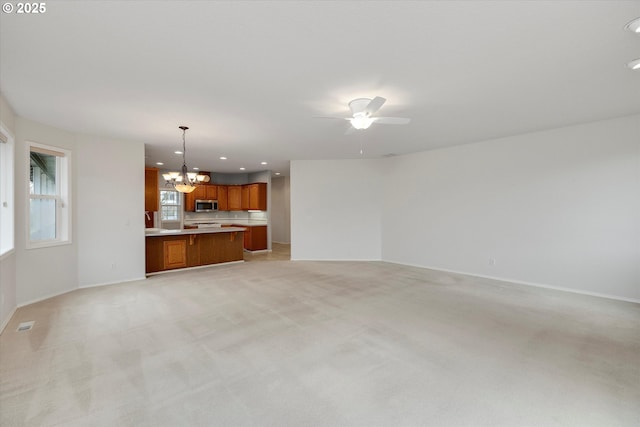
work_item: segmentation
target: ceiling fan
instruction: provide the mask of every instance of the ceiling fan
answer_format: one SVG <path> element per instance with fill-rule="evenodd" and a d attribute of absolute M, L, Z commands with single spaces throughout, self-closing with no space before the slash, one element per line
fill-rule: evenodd
<path fill-rule="evenodd" d="M 369 128 L 373 123 L 382 124 L 396 124 L 401 125 L 408 124 L 411 120 L 408 118 L 394 117 L 372 117 L 372 115 L 379 110 L 386 101 L 386 99 L 378 96 L 372 99 L 362 98 L 354 99 L 348 104 L 352 114 L 352 117 L 343 118 L 341 117 L 323 117 L 328 118 L 346 120 L 350 121 L 351 125 L 344 134 L 349 134 L 356 130 L 363 130 Z"/>

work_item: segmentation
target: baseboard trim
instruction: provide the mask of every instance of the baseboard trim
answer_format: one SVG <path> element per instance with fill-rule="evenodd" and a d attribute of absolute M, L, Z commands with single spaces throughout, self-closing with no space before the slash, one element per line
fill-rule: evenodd
<path fill-rule="evenodd" d="M 49 294 L 40 298 L 35 299 L 31 300 L 18 304 L 17 308 L 19 308 L 36 303 L 68 293 L 79 289 L 83 289 L 117 284 L 130 282 L 140 280 L 145 280 L 145 277 L 140 277 L 142 278 L 112 282 L 108 282 L 96 284 L 87 285 L 79 286 L 79 287 L 52 294 Z"/>
<path fill-rule="evenodd" d="M 286 245 L 290 245 L 292 243 L 288 242 L 281 242 L 272 240 L 272 243 L 274 243 Z"/>
<path fill-rule="evenodd" d="M 311 261 L 328 262 L 326 261 L 333 262 L 380 262 L 383 260 L 379 259 L 320 259 L 314 258 L 316 259 L 296 258 L 291 258 L 291 261 Z"/>
<path fill-rule="evenodd" d="M 162 274 L 173 273 L 188 271 L 201 269 L 214 267 L 221 266 L 226 266 L 234 264 L 244 263 L 244 260 L 237 260 L 239 261 L 234 261 L 198 266 L 183 268 L 168 270 L 150 273 L 147 273 L 146 276 L 148 277 Z"/>
<path fill-rule="evenodd" d="M 0 326 L 0 334 L 2 334 L 16 312 L 18 307 L 14 307 L 10 314 L 9 315 L 2 323 Z"/>
<path fill-rule="evenodd" d="M 76 290 L 79 288 L 72 288 L 74 289 L 70 289 L 63 291 L 57 293 L 49 294 L 45 296 L 31 300 L 18 304 L 18 308 L 24 307 L 32 304 L 36 303 L 68 293 Z"/>
<path fill-rule="evenodd" d="M 568 288 L 551 285 L 537 283 L 506 278 L 502 277 L 484 275 L 473 273 L 447 269 L 436 267 L 391 261 L 384 260 L 383 262 L 387 262 L 393 264 L 408 266 L 433 270 L 475 277 L 488 279 L 522 285 L 548 289 L 565 292 L 609 299 L 640 304 L 640 300 L 636 299 L 630 298 L 607 294 L 599 293 Z"/>
<path fill-rule="evenodd" d="M 147 278 L 144 276 L 141 277 L 112 282 L 107 282 L 92 284 L 79 286 L 78 289 L 83 289 L 113 285 L 132 282 L 145 280 Z"/>

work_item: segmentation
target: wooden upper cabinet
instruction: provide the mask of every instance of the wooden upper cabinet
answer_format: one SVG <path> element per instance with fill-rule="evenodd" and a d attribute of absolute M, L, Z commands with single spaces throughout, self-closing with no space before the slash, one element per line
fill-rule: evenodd
<path fill-rule="evenodd" d="M 205 190 L 206 194 L 205 200 L 217 200 L 218 194 L 217 188 L 219 188 L 215 185 L 204 185 Z"/>
<path fill-rule="evenodd" d="M 248 185 L 249 189 L 249 209 L 261 210 L 263 211 L 267 210 L 267 183 L 254 183 Z"/>
<path fill-rule="evenodd" d="M 243 185 L 242 188 L 242 199 L 241 203 L 242 207 L 242 210 L 246 210 L 250 209 L 249 198 L 249 185 Z"/>
<path fill-rule="evenodd" d="M 184 199 L 184 205 L 185 211 L 195 212 L 195 200 L 218 200 L 218 210 L 223 211 L 258 210 L 267 210 L 267 183 L 253 183 L 242 185 L 214 185 L 212 184 L 198 185 L 192 193 L 185 194 Z"/>
<path fill-rule="evenodd" d="M 155 212 L 159 210 L 159 170 L 156 168 L 145 168 L 145 211 Z"/>
<path fill-rule="evenodd" d="M 218 210 L 225 211 L 229 210 L 228 205 L 228 201 L 227 190 L 228 186 L 224 185 L 219 185 L 218 184 L 217 189 Z"/>
<path fill-rule="evenodd" d="M 195 210 L 195 202 L 196 198 L 195 195 L 195 191 L 191 193 L 185 193 L 183 198 L 184 204 L 184 210 L 190 212 L 194 212 Z"/>
<path fill-rule="evenodd" d="M 185 193 L 184 198 L 184 211 L 195 212 L 195 200 L 199 200 L 206 199 L 206 186 L 202 185 L 197 185 L 194 191 L 190 193 Z"/>
<path fill-rule="evenodd" d="M 238 185 L 228 185 L 228 210 L 235 211 L 242 210 L 242 186 Z"/>

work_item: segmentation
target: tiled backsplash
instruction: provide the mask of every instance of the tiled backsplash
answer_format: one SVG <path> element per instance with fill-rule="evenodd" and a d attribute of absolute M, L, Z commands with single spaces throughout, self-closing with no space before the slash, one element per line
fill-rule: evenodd
<path fill-rule="evenodd" d="M 236 211 L 220 211 L 216 212 L 208 212 L 204 213 L 186 212 L 184 214 L 184 220 L 213 219 L 211 218 L 220 219 L 250 219 L 254 220 L 267 219 L 267 212 L 265 211 L 258 212 Z"/>
<path fill-rule="evenodd" d="M 223 211 L 219 211 L 217 212 L 202 212 L 204 213 L 186 212 L 184 214 L 184 219 L 187 220 L 209 219 L 213 218 L 218 219 L 249 219 L 248 212 L 244 211 L 235 212 Z"/>

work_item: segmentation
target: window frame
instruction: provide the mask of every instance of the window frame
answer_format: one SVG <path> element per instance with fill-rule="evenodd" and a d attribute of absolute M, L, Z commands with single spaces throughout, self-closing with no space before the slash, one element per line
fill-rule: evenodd
<path fill-rule="evenodd" d="M 0 242 L 0 259 L 1 261 L 15 252 L 15 194 L 14 190 L 15 186 L 15 138 L 4 125 L 0 122 L 0 132 L 4 141 L 0 141 L 0 233 L 2 236 Z"/>
<path fill-rule="evenodd" d="M 159 189 L 160 211 L 160 222 L 181 222 L 181 208 L 182 204 L 181 193 L 176 190 L 164 189 Z M 176 193 L 177 203 L 173 204 L 163 204 L 162 199 L 162 191 L 168 192 L 172 192 Z M 163 219 L 163 206 L 176 207 L 177 219 Z"/>
<path fill-rule="evenodd" d="M 27 164 L 26 173 L 26 237 L 26 249 L 34 249 L 72 244 L 72 202 L 71 194 L 72 152 L 65 148 L 28 141 L 26 143 L 26 160 Z M 31 194 L 30 189 L 30 177 L 31 155 L 32 148 L 62 153 L 64 156 L 56 156 L 56 195 Z M 56 200 L 55 215 L 55 239 L 43 240 L 31 240 L 31 234 L 30 230 L 31 222 L 30 208 L 32 199 L 47 200 Z"/>

